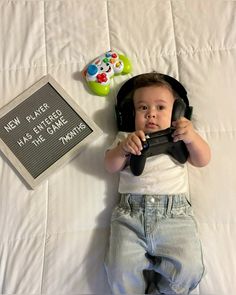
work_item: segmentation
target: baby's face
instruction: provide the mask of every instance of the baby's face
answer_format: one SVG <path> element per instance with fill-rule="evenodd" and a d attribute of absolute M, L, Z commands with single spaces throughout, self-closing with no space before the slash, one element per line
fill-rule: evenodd
<path fill-rule="evenodd" d="M 171 117 L 174 100 L 173 94 L 171 92 L 167 87 L 163 86 L 150 86 L 146 87 L 143 87 L 136 90 L 134 94 L 135 121 L 135 130 L 142 130 L 146 133 L 150 133 L 168 128 L 171 124 Z"/>

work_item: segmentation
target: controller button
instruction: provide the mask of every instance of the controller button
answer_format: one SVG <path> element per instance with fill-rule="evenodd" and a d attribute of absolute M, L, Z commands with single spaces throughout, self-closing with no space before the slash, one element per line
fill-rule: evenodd
<path fill-rule="evenodd" d="M 121 62 L 118 62 L 114 65 L 118 68 L 121 66 Z"/>
<path fill-rule="evenodd" d="M 147 149 L 149 145 L 147 144 L 149 143 L 145 142 L 143 144 L 143 148 L 146 149 Z"/>
<path fill-rule="evenodd" d="M 117 61 L 113 58 L 111 58 L 110 61 L 111 64 L 113 64 Z"/>
<path fill-rule="evenodd" d="M 109 61 L 109 59 L 108 58 L 104 58 L 103 61 L 104 63 L 108 63 Z"/>
<path fill-rule="evenodd" d="M 112 58 L 117 58 L 119 56 L 115 53 L 113 53 L 112 56 Z"/>
<path fill-rule="evenodd" d="M 104 55 L 108 58 L 111 57 L 111 53 L 108 53 L 108 52 Z"/>
<path fill-rule="evenodd" d="M 87 71 L 90 76 L 93 76 L 97 74 L 98 70 L 97 66 L 92 64 L 93 65 L 89 65 Z"/>
<path fill-rule="evenodd" d="M 99 83 L 106 82 L 108 80 L 106 74 L 104 73 L 99 74 L 97 76 L 97 80 Z"/>

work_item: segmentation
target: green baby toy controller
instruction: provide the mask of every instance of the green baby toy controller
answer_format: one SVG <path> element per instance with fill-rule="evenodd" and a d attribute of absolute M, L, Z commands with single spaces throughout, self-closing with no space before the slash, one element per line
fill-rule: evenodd
<path fill-rule="evenodd" d="M 84 75 L 89 87 L 92 91 L 98 95 L 102 96 L 106 96 L 110 90 L 111 78 L 116 75 L 123 74 L 127 74 L 131 72 L 131 64 L 129 60 L 126 56 L 119 54 L 116 52 L 111 50 L 98 57 L 88 65 L 84 71 Z"/>

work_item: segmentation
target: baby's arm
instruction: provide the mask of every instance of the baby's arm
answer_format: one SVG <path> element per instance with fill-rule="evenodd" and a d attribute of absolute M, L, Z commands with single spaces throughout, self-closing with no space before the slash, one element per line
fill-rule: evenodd
<path fill-rule="evenodd" d="M 189 152 L 189 157 L 188 162 L 197 167 L 201 167 L 205 166 L 209 163 L 211 155 L 209 146 L 205 140 L 195 131 L 193 127 L 192 122 L 187 119 L 183 117 L 178 120 L 174 122 L 173 121 L 173 125 L 176 129 L 174 133 L 173 132 L 174 142 L 181 140 L 182 140 L 184 141 Z"/>
<path fill-rule="evenodd" d="M 130 134 L 114 148 L 106 151 L 105 158 L 105 167 L 108 172 L 113 173 L 114 173 L 123 169 L 127 161 L 127 159 L 130 154 L 139 155 L 141 154 L 142 146 L 142 142 L 140 141 L 144 141 L 146 140 L 144 132 L 140 130 L 141 131 L 136 131 Z"/>

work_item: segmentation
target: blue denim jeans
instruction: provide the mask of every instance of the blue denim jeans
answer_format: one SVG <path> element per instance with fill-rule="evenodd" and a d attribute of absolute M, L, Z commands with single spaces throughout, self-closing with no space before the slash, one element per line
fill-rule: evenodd
<path fill-rule="evenodd" d="M 112 290 L 113 294 L 187 294 L 197 286 L 203 275 L 204 269 L 202 257 L 201 245 L 198 237 L 196 223 L 194 219 L 191 206 L 184 194 L 176 195 L 139 195 L 123 194 L 119 204 L 114 210 L 112 215 L 109 247 L 106 258 L 105 263 L 109 283 Z"/>

